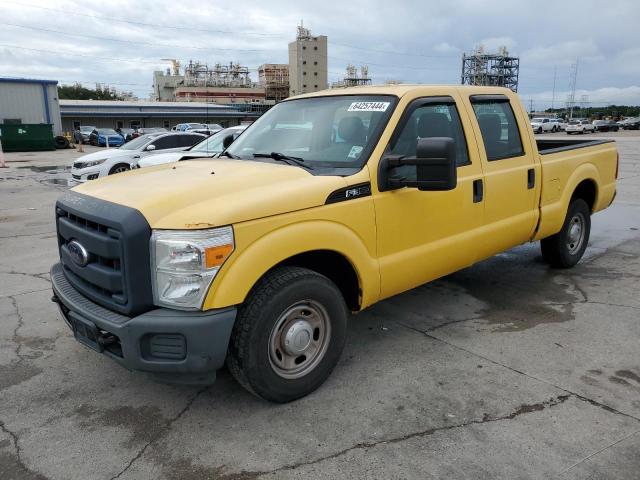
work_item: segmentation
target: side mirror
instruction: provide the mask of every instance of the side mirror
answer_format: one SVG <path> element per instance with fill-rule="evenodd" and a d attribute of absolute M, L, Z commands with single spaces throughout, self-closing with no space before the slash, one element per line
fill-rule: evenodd
<path fill-rule="evenodd" d="M 417 139 L 416 157 L 394 156 L 383 157 L 380 163 L 378 175 L 378 184 L 380 192 L 404 187 L 415 188 L 421 191 L 443 191 L 455 189 L 457 183 L 456 152 L 454 140 L 449 137 L 431 137 Z M 404 166 L 415 166 L 415 179 L 410 179 L 396 169 Z"/>
<path fill-rule="evenodd" d="M 156 148 L 157 147 L 153 144 L 148 145 L 145 149 L 147 151 L 154 151 Z"/>
<path fill-rule="evenodd" d="M 233 142 L 234 141 L 234 137 L 233 133 L 226 135 L 223 139 L 222 146 L 223 144 L 223 149 L 227 149 Z"/>

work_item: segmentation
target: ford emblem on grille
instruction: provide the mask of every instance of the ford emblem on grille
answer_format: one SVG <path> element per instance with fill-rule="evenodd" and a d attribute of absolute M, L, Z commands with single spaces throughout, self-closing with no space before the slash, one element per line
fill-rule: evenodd
<path fill-rule="evenodd" d="M 77 265 L 82 266 L 86 266 L 89 262 L 89 254 L 85 248 L 85 247 L 75 240 L 71 240 L 67 245 L 68 251 L 72 259 Z"/>

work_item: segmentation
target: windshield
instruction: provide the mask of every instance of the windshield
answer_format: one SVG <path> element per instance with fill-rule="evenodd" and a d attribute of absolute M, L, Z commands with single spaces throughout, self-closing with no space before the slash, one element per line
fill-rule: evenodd
<path fill-rule="evenodd" d="M 99 129 L 97 130 L 99 134 L 106 135 L 118 135 L 116 131 L 114 129 L 102 128 L 104 129 Z"/>
<path fill-rule="evenodd" d="M 337 95 L 286 101 L 275 106 L 261 117 L 226 150 L 229 154 L 244 159 L 254 159 L 254 154 L 269 154 L 273 152 L 302 159 L 305 165 L 332 168 L 361 168 L 367 160 L 391 114 L 396 102 L 396 97 L 379 95 Z"/>
<path fill-rule="evenodd" d="M 223 141 L 226 136 L 232 133 L 236 136 L 240 134 L 242 130 L 235 128 L 228 128 L 220 131 L 210 136 L 203 141 L 197 144 L 189 150 L 190 152 L 213 153 L 219 153 L 224 150 L 223 145 Z"/>
<path fill-rule="evenodd" d="M 91 132 L 96 128 L 93 126 L 82 126 L 81 128 L 80 126 L 80 131 L 83 132 Z"/>
<path fill-rule="evenodd" d="M 538 123 L 542 123 L 543 122 L 543 118 L 534 118 L 530 121 Z"/>
<path fill-rule="evenodd" d="M 137 150 L 143 148 L 150 140 L 159 135 L 143 135 L 132 140 L 120 147 L 120 149 L 127 150 Z"/>

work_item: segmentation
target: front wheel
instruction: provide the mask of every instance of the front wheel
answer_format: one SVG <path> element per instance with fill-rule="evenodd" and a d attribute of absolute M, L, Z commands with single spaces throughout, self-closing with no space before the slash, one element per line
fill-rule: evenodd
<path fill-rule="evenodd" d="M 334 283 L 322 275 L 308 269 L 297 267 L 280 267 L 266 274 L 253 289 L 246 301 L 240 309 L 233 329 L 227 357 L 227 364 L 231 373 L 242 386 L 255 395 L 267 400 L 280 403 L 292 401 L 313 392 L 326 380 L 338 362 L 345 343 L 348 310 L 341 293 Z"/>
<path fill-rule="evenodd" d="M 110 169 L 109 174 L 110 175 L 124 172 L 130 170 L 130 166 L 126 164 L 118 164 L 116 165 Z"/>
<path fill-rule="evenodd" d="M 586 202 L 582 199 L 574 199 L 570 205 L 562 229 L 556 234 L 541 240 L 541 250 L 544 260 L 554 268 L 570 268 L 577 264 L 582 257 L 587 246 L 590 234 L 590 210 Z"/>

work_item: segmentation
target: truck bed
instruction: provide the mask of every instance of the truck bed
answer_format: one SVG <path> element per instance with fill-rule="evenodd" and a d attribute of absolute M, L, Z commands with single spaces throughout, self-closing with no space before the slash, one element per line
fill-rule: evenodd
<path fill-rule="evenodd" d="M 536 139 L 538 150 L 541 155 L 549 154 L 597 145 L 612 142 L 614 140 L 606 140 L 598 139 L 594 140 L 590 139 Z"/>

